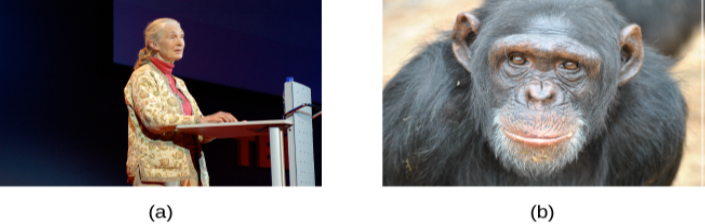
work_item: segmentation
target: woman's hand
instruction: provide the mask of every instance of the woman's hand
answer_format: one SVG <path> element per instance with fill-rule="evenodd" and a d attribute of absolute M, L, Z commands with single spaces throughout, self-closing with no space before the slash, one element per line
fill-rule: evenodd
<path fill-rule="evenodd" d="M 237 122 L 238 120 L 231 114 L 227 112 L 225 112 L 219 111 L 219 112 L 203 117 L 200 120 L 201 123 L 212 123 L 231 122 Z"/>

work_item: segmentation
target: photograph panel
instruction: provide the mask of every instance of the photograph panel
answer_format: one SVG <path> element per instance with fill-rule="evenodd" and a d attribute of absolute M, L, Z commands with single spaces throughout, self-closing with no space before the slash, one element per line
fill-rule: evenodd
<path fill-rule="evenodd" d="M 383 3 L 384 21 L 383 50 L 384 186 L 413 185 L 483 185 L 487 186 L 528 185 L 560 186 L 565 185 L 621 185 L 634 186 L 651 185 L 698 186 L 702 184 L 701 133 L 701 61 L 700 2 L 692 0 L 673 1 L 416 1 L 388 0 Z"/>

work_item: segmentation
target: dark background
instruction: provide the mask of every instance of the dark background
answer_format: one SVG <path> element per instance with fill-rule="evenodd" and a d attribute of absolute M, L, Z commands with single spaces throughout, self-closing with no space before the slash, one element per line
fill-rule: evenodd
<path fill-rule="evenodd" d="M 283 83 L 288 76 L 294 77 L 295 81 L 302 83 L 312 88 L 312 101 L 321 103 L 321 1 L 300 1 L 269 0 L 247 1 L 184 1 L 162 0 L 147 1 L 141 0 L 114 0 L 113 15 L 113 58 L 116 63 L 132 66 L 136 63 L 138 50 L 144 47 L 143 32 L 148 23 L 157 18 L 168 17 L 178 20 L 185 33 L 186 44 L 184 58 L 176 63 L 175 74 L 183 77 L 276 95 L 281 95 L 283 91 Z"/>
<path fill-rule="evenodd" d="M 321 105 L 321 2 L 255 1 L 244 4 L 228 1 L 207 1 L 200 4 L 175 1 L 160 1 L 136 6 L 132 3 L 53 1 L 34 1 L 12 2 L 3 1 L 0 5 L 0 121 L 0 186 L 128 186 L 125 163 L 127 158 L 127 112 L 123 92 L 140 48 L 144 47 L 142 31 L 151 20 L 162 17 L 170 17 L 180 21 L 185 32 L 187 46 L 184 58 L 176 63 L 174 75 L 183 78 L 205 115 L 221 110 L 230 112 L 241 120 L 279 119 L 283 113 L 283 85 L 285 77 L 293 76 L 296 81 L 311 87 L 314 103 Z M 237 166 L 237 139 L 219 139 L 203 145 L 212 185 L 271 185 L 270 169 L 253 166 Z M 321 185 L 321 117 L 314 120 L 314 152 L 316 163 L 316 184 Z"/>

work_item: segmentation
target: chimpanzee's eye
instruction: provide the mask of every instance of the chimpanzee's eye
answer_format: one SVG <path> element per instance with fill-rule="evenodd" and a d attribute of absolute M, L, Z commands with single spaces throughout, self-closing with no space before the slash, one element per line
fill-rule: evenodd
<path fill-rule="evenodd" d="M 574 61 L 567 61 L 562 64 L 562 66 L 563 68 L 569 70 L 577 70 L 579 67 L 579 63 Z"/>
<path fill-rule="evenodd" d="M 524 65 L 526 62 L 526 58 L 521 54 L 513 54 L 510 56 L 512 64 L 520 65 Z"/>

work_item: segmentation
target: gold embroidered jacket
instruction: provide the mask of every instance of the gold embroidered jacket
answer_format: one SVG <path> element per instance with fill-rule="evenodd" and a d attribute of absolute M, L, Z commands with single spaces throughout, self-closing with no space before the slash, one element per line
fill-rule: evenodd
<path fill-rule="evenodd" d="M 202 114 L 196 102 L 187 89 L 183 81 L 175 76 L 176 86 L 190 102 L 192 106 L 192 116 L 184 116 L 180 97 L 170 89 L 166 76 L 150 62 L 142 66 L 133 72 L 124 90 L 125 98 L 129 114 L 128 125 L 128 158 L 126 163 L 128 178 L 139 174 L 142 181 L 177 181 L 195 178 L 198 173 L 195 168 L 200 168 L 200 181 L 202 186 L 208 186 L 209 180 L 201 145 L 213 139 L 180 132 L 175 130 L 175 125 L 200 123 Z"/>

